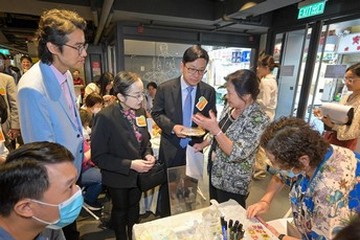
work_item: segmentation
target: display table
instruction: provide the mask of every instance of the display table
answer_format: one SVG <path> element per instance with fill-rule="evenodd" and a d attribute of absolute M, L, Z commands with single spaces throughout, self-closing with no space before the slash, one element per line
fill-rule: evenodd
<path fill-rule="evenodd" d="M 144 223 L 134 225 L 133 232 L 133 240 L 180 240 L 184 239 L 199 240 L 205 240 L 222 239 L 222 237 L 216 236 L 219 238 L 209 238 L 204 230 L 209 230 L 208 228 L 204 228 L 205 224 L 203 220 L 203 213 L 209 210 L 211 207 L 200 209 L 189 212 Z M 277 239 L 272 233 L 255 218 L 250 220 L 246 218 L 246 210 L 233 200 L 226 201 L 228 202 L 220 204 L 218 208 L 220 213 L 224 216 L 226 221 L 233 219 L 233 221 L 238 220 L 243 226 L 244 231 L 245 229 L 244 239 L 250 240 L 255 239 L 259 240 L 264 239 L 264 240 Z M 218 229 L 219 234 L 221 233 L 221 228 L 219 222 Z"/>

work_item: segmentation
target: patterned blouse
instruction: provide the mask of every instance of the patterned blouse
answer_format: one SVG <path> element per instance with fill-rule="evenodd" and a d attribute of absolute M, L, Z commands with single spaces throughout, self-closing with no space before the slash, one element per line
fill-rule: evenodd
<path fill-rule="evenodd" d="M 360 136 L 360 95 L 356 95 L 352 94 L 351 95 L 343 97 L 339 103 L 348 106 L 353 106 L 354 108 L 354 116 L 351 125 L 335 125 L 332 129 L 336 131 L 337 131 L 337 139 L 342 140 L 349 140 L 357 138 Z"/>
<path fill-rule="evenodd" d="M 269 122 L 269 118 L 260 107 L 258 103 L 253 103 L 232 123 L 226 131 L 225 134 L 234 143 L 230 155 L 228 156 L 218 147 L 216 148 L 215 155 L 211 172 L 211 182 L 214 187 L 225 191 L 237 194 L 244 195 L 248 195 L 248 187 L 251 180 L 252 170 L 260 140 L 260 137 L 266 126 Z M 220 119 L 224 118 L 230 109 L 227 105 L 221 115 Z"/>
<path fill-rule="evenodd" d="M 304 239 L 316 239 L 318 240 L 331 239 L 347 224 L 350 218 L 360 211 L 360 155 L 348 149 L 333 145 L 332 144 L 321 163 L 315 171 L 311 180 L 301 174 L 293 185 L 289 195 L 295 224 L 302 235 Z"/>

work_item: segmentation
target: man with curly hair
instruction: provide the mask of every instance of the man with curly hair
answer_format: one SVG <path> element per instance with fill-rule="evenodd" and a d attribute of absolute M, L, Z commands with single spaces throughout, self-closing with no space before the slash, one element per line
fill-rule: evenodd
<path fill-rule="evenodd" d="M 83 66 L 85 61 L 87 45 L 84 32 L 86 27 L 86 21 L 75 12 L 67 10 L 51 9 L 43 13 L 40 19 L 39 26 L 37 33 L 38 42 L 38 50 L 40 61 L 31 67 L 21 78 L 18 85 L 18 100 L 20 123 L 22 136 L 25 143 L 37 141 L 47 141 L 59 143 L 66 147 L 75 157 L 75 163 L 78 173 L 80 173 L 83 156 L 83 140 L 82 127 L 76 103 L 73 80 L 70 70 L 70 68 L 79 68 Z M 67 239 L 75 240 L 79 238 L 79 234 L 76 230 L 76 224 L 75 223 L 66 229 L 75 228 L 72 230 L 64 231 Z"/>

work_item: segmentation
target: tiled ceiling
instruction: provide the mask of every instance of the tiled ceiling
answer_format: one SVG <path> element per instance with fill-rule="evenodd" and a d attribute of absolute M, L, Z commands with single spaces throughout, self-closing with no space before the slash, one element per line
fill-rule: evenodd
<path fill-rule="evenodd" d="M 265 33 L 270 26 L 271 22 L 271 12 L 277 9 L 300 2 L 302 0 L 255 0 L 251 2 L 243 0 L 135 0 L 10 0 L 0 0 L 0 45 L 27 52 L 29 43 L 31 45 L 38 23 L 39 17 L 44 10 L 54 8 L 61 8 L 75 10 L 88 21 L 88 26 L 87 37 L 88 41 L 96 44 L 104 39 L 115 22 L 122 21 L 133 24 L 140 24 L 144 26 L 163 27 L 168 27 L 198 31 L 210 31 L 239 33 L 258 34 Z"/>

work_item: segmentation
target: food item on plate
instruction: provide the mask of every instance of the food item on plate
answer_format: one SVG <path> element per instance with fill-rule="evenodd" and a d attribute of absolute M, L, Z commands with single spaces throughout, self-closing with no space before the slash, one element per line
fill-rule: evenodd
<path fill-rule="evenodd" d="M 181 132 L 182 133 L 185 135 L 190 136 L 201 136 L 205 134 L 205 130 L 199 127 L 195 128 L 188 128 L 184 127 Z"/>

